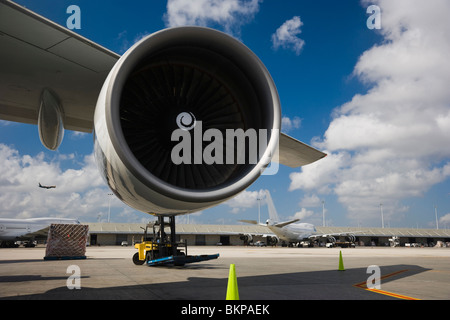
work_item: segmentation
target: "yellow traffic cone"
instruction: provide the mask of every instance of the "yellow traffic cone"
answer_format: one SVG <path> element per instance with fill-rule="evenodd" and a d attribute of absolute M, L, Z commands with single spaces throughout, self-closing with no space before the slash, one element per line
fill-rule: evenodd
<path fill-rule="evenodd" d="M 239 300 L 238 286 L 237 281 L 235 268 L 235 264 L 231 264 L 230 267 L 228 283 L 227 289 L 226 300 Z"/>
<path fill-rule="evenodd" d="M 342 253 L 340 250 L 339 261 L 339 266 L 338 270 L 341 271 L 345 271 L 343 262 Z"/>

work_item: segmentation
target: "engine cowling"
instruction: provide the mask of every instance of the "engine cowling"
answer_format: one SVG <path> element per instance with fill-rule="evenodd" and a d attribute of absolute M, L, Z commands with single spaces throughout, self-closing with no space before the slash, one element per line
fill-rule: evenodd
<path fill-rule="evenodd" d="M 278 243 L 279 243 L 279 238 L 276 236 L 267 236 L 267 245 L 274 246 Z"/>
<path fill-rule="evenodd" d="M 353 234 L 349 234 L 345 236 L 345 240 L 349 242 L 354 243 L 356 240 L 356 236 Z"/>
<path fill-rule="evenodd" d="M 244 243 L 249 243 L 253 241 L 253 236 L 250 234 L 243 234 L 241 235 L 240 236 L 240 240 L 244 241 Z"/>
<path fill-rule="evenodd" d="M 337 243 L 336 242 L 336 238 L 333 236 L 328 236 L 327 238 L 328 242 L 329 242 L 333 244 Z"/>
<path fill-rule="evenodd" d="M 111 71 L 104 84 L 98 99 L 95 114 L 95 154 L 101 171 L 112 191 L 124 202 L 135 209 L 152 214 L 180 214 L 193 212 L 215 205 L 232 197 L 246 188 L 257 179 L 268 164 L 278 145 L 281 114 L 279 98 L 275 85 L 268 71 L 256 55 L 239 41 L 219 31 L 200 27 L 181 27 L 159 31 L 138 42 L 121 57 Z M 243 153 L 250 154 L 255 145 L 235 146 L 226 137 L 229 130 L 244 132 L 265 132 L 266 143 L 258 142 L 256 161 L 251 161 L 249 155 L 243 163 L 236 158 Z M 217 148 L 211 154 L 217 161 L 198 161 L 198 145 L 203 152 L 214 143 Z M 174 140 L 174 132 L 181 128 L 191 141 Z M 191 159 L 180 164 L 173 161 L 174 147 L 186 159 Z M 234 154 L 234 161 L 220 161 L 220 150 Z M 181 142 L 192 147 L 194 151 L 190 156 L 185 149 L 179 151 Z M 224 138 L 221 142 L 216 133 L 222 133 Z M 216 132 L 212 139 L 208 132 Z"/>

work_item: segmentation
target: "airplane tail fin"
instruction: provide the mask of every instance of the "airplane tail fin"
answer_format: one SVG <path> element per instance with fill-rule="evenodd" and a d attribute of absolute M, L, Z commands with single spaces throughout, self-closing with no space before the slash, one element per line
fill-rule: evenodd
<path fill-rule="evenodd" d="M 269 218 L 274 222 L 280 222 L 279 217 L 273 202 L 269 191 L 267 189 L 266 192 L 266 200 L 268 208 L 269 214 Z"/>
<path fill-rule="evenodd" d="M 269 191 L 267 189 L 266 192 L 266 202 L 268 207 L 270 222 L 271 225 L 281 228 L 290 224 L 300 221 L 300 219 L 295 219 L 283 222 L 280 222 L 280 220 L 277 212 L 272 199 Z"/>

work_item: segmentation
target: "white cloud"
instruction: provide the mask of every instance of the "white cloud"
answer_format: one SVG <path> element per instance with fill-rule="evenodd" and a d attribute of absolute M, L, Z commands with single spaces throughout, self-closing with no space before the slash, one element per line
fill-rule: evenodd
<path fill-rule="evenodd" d="M 301 211 L 296 212 L 292 218 L 293 219 L 298 219 L 303 220 L 314 215 L 314 211 L 305 209 L 306 208 L 302 208 Z"/>
<path fill-rule="evenodd" d="M 444 227 L 447 228 L 450 224 L 450 213 L 448 213 L 443 216 L 439 218 L 439 221 L 440 227 Z"/>
<path fill-rule="evenodd" d="M 311 194 L 313 195 L 304 195 L 304 196 L 300 202 L 300 206 L 305 207 L 316 207 L 320 206 L 322 202 L 320 198 L 315 194 Z"/>
<path fill-rule="evenodd" d="M 329 154 L 325 158 L 306 166 L 302 167 L 301 172 L 294 172 L 290 174 L 291 183 L 289 189 L 291 191 L 298 189 L 302 189 L 306 191 L 311 191 L 316 190 L 323 195 L 331 192 L 330 187 L 341 179 L 340 173 L 347 165 L 350 158 L 349 154 L 342 152 L 343 153 Z"/>
<path fill-rule="evenodd" d="M 384 41 L 364 52 L 355 65 L 354 75 L 372 88 L 365 94 L 358 94 L 333 112 L 333 119 L 321 140 L 316 140 L 314 146 L 328 150 L 328 157 L 304 168 L 299 172 L 291 174 L 291 190 L 302 188 L 310 192 L 315 191 L 322 193 L 333 192 L 347 209 L 350 218 L 361 220 L 379 217 L 381 201 L 386 216 L 406 213 L 409 209 L 400 202 L 410 197 L 423 196 L 432 186 L 442 182 L 450 177 L 450 150 L 447 146 L 450 133 L 450 91 L 447 86 L 450 81 L 450 61 L 447 56 L 450 51 L 450 22 L 444 15 L 450 11 L 450 2 L 435 0 L 432 5 L 421 1 L 401 0 L 395 1 L 379 0 L 374 3 L 380 6 L 382 14 L 382 34 Z"/>
<path fill-rule="evenodd" d="M 281 47 L 285 49 L 289 49 L 294 51 L 298 55 L 300 54 L 303 48 L 305 41 L 298 37 L 301 32 L 300 28 L 303 24 L 299 16 L 294 16 L 293 18 L 284 22 L 276 31 L 272 36 L 272 43 L 274 48 L 277 49 Z"/>
<path fill-rule="evenodd" d="M 125 29 L 125 31 L 120 32 L 115 39 L 115 41 L 118 47 L 118 52 L 121 54 L 125 53 L 130 47 L 144 38 L 151 34 L 150 32 L 146 31 L 139 32 L 132 37 L 134 38 L 130 41 L 128 33 Z"/>
<path fill-rule="evenodd" d="M 259 10 L 259 4 L 261 0 L 168 0 L 167 5 L 167 12 L 164 17 L 166 22 L 166 27 L 172 27 L 189 25 L 208 26 L 220 25 L 224 28 L 226 32 L 239 36 L 241 26 L 251 20 Z"/>
<path fill-rule="evenodd" d="M 297 116 L 292 119 L 286 116 L 284 116 L 282 117 L 281 126 L 281 131 L 286 133 L 292 130 L 300 128 L 301 124 L 301 118 L 297 117 Z"/>
<path fill-rule="evenodd" d="M 59 155 L 51 160 L 47 160 L 43 152 L 35 156 L 22 155 L 16 150 L 4 144 L 0 144 L 0 187 L 0 196 L 1 216 L 11 218 L 23 218 L 52 216 L 78 218 L 82 221 L 95 221 L 99 213 L 108 211 L 108 198 L 107 194 L 109 191 L 99 173 L 92 154 L 84 157 L 81 161 L 79 169 L 62 169 L 65 161 L 73 162 L 77 160 L 73 154 L 65 155 Z M 55 189 L 46 190 L 38 187 L 39 182 L 45 185 L 56 185 Z M 111 207 L 123 207 L 122 203 L 114 198 L 111 202 Z"/>
<path fill-rule="evenodd" d="M 257 207 L 258 203 L 258 199 L 262 199 L 261 200 L 260 206 L 264 205 L 265 202 L 262 202 L 265 197 L 265 190 L 262 189 L 258 191 L 249 191 L 245 190 L 233 198 L 224 203 L 224 204 L 228 205 L 231 209 L 231 213 L 239 213 L 241 210 L 250 208 Z"/>

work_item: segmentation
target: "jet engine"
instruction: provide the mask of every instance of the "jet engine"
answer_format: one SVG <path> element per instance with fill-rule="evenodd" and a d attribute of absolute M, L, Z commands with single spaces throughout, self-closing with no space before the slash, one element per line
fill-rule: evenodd
<path fill-rule="evenodd" d="M 244 243 L 248 243 L 247 244 L 253 241 L 253 236 L 250 234 L 244 234 L 240 235 L 240 240 L 244 241 Z"/>
<path fill-rule="evenodd" d="M 328 236 L 327 239 L 329 243 L 335 244 L 336 242 L 336 238 L 333 236 Z"/>
<path fill-rule="evenodd" d="M 279 242 L 279 238 L 276 236 L 267 236 L 267 245 L 274 246 Z"/>
<path fill-rule="evenodd" d="M 347 236 L 346 234 L 345 240 L 349 242 L 354 243 L 356 240 L 356 238 L 354 234 L 348 234 Z"/>
<path fill-rule="evenodd" d="M 273 156 L 278 145 L 281 114 L 278 94 L 274 83 L 267 69 L 255 54 L 239 41 L 219 31 L 201 27 L 181 27 L 162 30 L 143 39 L 132 47 L 120 58 L 107 77 L 98 99 L 95 114 L 95 153 L 100 170 L 111 189 L 121 200 L 137 210 L 157 215 L 172 215 L 189 213 L 210 207 L 229 199 L 245 189 L 258 178 Z M 258 138 L 257 144 L 251 140 L 255 132 Z M 242 133 L 245 141 L 237 141 Z M 174 162 L 174 153 L 178 158 Z"/>

